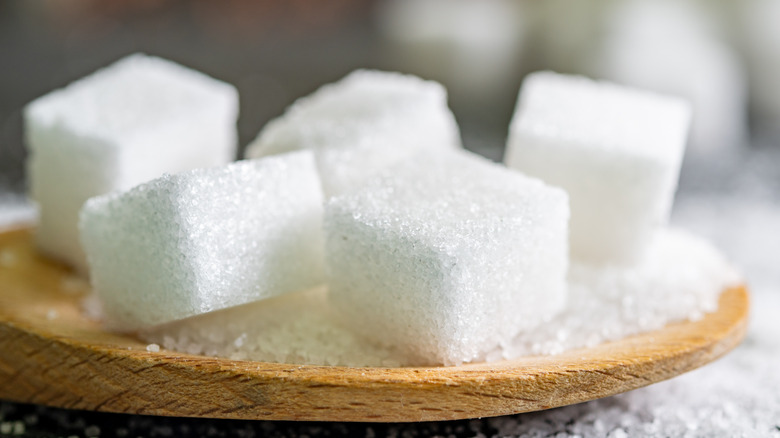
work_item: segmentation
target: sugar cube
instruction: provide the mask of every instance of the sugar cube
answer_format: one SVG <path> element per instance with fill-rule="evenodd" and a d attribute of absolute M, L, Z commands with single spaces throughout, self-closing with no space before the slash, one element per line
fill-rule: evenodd
<path fill-rule="evenodd" d="M 352 190 L 379 170 L 422 150 L 448 150 L 460 147 L 459 132 L 453 115 L 448 108 L 446 91 L 440 84 L 408 75 L 375 71 L 357 70 L 337 83 L 324 86 L 310 96 L 298 100 L 280 117 L 269 122 L 247 149 L 246 157 L 255 158 L 298 149 L 311 149 L 315 152 L 325 195 L 330 196 Z"/>
<path fill-rule="evenodd" d="M 172 176 L 166 175 L 122 193 L 113 193 L 90 199 L 81 212 L 80 228 L 90 267 L 93 286 L 102 302 L 106 320 L 113 329 L 134 330 L 319 285 L 323 279 L 322 196 L 313 156 L 308 150 L 258 160 L 241 161 L 224 167 L 194 170 Z"/>
<path fill-rule="evenodd" d="M 715 33 L 703 22 L 704 12 L 693 3 L 669 1 L 643 0 L 623 3 L 610 16 L 607 37 L 600 50 L 599 76 L 618 83 L 683 97 L 691 102 L 693 110 L 690 141 L 687 150 L 699 157 L 719 158 L 725 152 L 732 151 L 743 144 L 747 136 L 747 80 L 740 61 L 732 49 L 717 39 Z"/>
<path fill-rule="evenodd" d="M 450 365 L 468 361 L 526 329 L 532 328 L 560 309 L 565 304 L 565 277 L 568 264 L 567 225 L 569 212 L 566 193 L 469 153 L 456 151 L 442 154 L 427 153 L 413 157 L 382 172 L 358 190 L 330 199 L 325 208 L 326 255 L 330 271 L 330 298 L 347 323 L 377 342 L 399 349 L 418 362 Z"/>
<path fill-rule="evenodd" d="M 507 165 L 568 191 L 571 207 L 570 238 L 571 256 L 577 260 L 597 264 L 632 264 L 641 259 L 654 232 L 667 222 L 677 183 L 690 117 L 690 109 L 683 100 L 580 77 L 541 72 L 529 75 L 524 82 L 510 129 L 505 160 Z"/>
<path fill-rule="evenodd" d="M 135 53 L 76 82 L 33 101 L 25 108 L 26 139 L 29 150 L 28 173 L 30 190 L 40 209 L 40 219 L 36 234 L 38 247 L 45 253 L 73 265 L 83 272 L 86 268 L 84 255 L 78 240 L 78 211 L 89 197 L 119 190 L 125 190 L 166 173 L 176 173 L 195 168 L 223 165 L 234 159 L 237 137 L 235 124 L 238 112 L 238 96 L 234 87 L 163 59 Z"/>

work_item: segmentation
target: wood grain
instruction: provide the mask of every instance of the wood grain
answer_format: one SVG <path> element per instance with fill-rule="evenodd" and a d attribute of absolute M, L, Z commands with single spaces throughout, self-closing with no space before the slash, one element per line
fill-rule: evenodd
<path fill-rule="evenodd" d="M 0 233 L 0 399 L 85 410 L 175 416 L 250 419 L 387 422 L 444 420 L 492 416 L 540 410 L 609 396 L 667 379 L 708 363 L 735 347 L 745 334 L 748 311 L 748 293 L 744 287 L 727 290 L 721 295 L 719 310 L 697 322 L 672 325 L 658 331 L 595 347 L 549 357 L 532 357 L 496 363 L 446 367 L 412 368 L 356 368 L 291 365 L 229 360 L 183 354 L 171 351 L 147 352 L 144 344 L 131 337 L 104 332 L 97 324 L 84 318 L 78 308 L 82 293 L 67 292 L 75 285 L 67 270 L 39 257 L 31 247 L 31 232 L 24 229 Z"/>

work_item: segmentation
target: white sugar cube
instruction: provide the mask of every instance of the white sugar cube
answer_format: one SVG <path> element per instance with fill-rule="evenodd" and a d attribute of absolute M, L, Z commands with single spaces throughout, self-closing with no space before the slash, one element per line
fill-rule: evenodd
<path fill-rule="evenodd" d="M 102 301 L 107 322 L 115 329 L 130 330 L 146 327 L 315 286 L 323 280 L 322 195 L 313 157 L 307 150 L 259 160 L 244 161 L 218 168 L 198 169 L 172 176 L 167 175 L 136 187 L 127 192 L 110 194 L 90 199 L 81 212 L 81 239 L 88 256 L 93 287 Z"/>
<path fill-rule="evenodd" d="M 28 175 L 31 194 L 40 206 L 40 219 L 36 237 L 40 250 L 85 271 L 85 259 L 78 240 L 77 222 L 79 210 L 88 198 L 118 190 L 125 190 L 163 174 L 226 164 L 234 159 L 237 135 L 235 124 L 238 112 L 238 95 L 234 87 L 163 59 L 138 54 L 127 57 L 110 66 L 30 103 L 25 110 L 26 136 L 29 150 Z"/>
<path fill-rule="evenodd" d="M 601 76 L 617 83 L 683 97 L 691 102 L 693 109 L 690 141 L 687 149 L 701 157 L 721 155 L 742 145 L 747 138 L 747 82 L 741 63 L 732 49 L 720 42 L 705 23 L 703 10 L 694 3 L 673 1 L 642 0 L 623 3 L 614 12 L 610 19 L 608 36 L 601 49 L 599 71 Z"/>
<path fill-rule="evenodd" d="M 524 82 L 510 130 L 505 159 L 506 164 L 568 191 L 571 206 L 570 243 L 572 256 L 577 260 L 596 264 L 631 264 L 640 260 L 654 232 L 667 222 L 677 183 L 690 117 L 690 109 L 683 100 L 579 77 L 543 72 L 529 75 Z"/>
<path fill-rule="evenodd" d="M 569 212 L 566 193 L 466 152 L 419 155 L 390 168 L 365 184 L 361 190 L 332 198 L 325 207 L 326 256 L 330 267 L 330 297 L 335 306 L 358 331 L 381 343 L 405 351 L 415 362 L 456 364 L 473 359 L 522 331 L 533 327 L 560 309 L 565 304 L 565 277 L 568 264 L 567 225 Z"/>
<path fill-rule="evenodd" d="M 359 186 L 364 180 L 383 168 L 421 151 L 430 150 L 449 150 L 461 147 L 459 133 L 452 111 L 448 110 L 446 90 L 439 84 L 408 75 L 375 71 L 358 70 L 336 83 L 324 86 L 310 96 L 298 100 L 280 117 L 268 123 L 248 148 L 246 157 L 255 158 L 300 149 L 311 149 L 315 152 L 325 195 L 330 196 L 349 191 Z"/>

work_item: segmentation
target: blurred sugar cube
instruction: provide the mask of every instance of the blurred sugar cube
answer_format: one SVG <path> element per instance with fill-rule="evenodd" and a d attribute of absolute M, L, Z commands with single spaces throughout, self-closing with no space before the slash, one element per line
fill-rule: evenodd
<path fill-rule="evenodd" d="M 422 154 L 390 168 L 365 184 L 361 190 L 333 198 L 325 206 L 326 255 L 330 269 L 330 299 L 348 322 L 360 332 L 383 344 L 400 349 L 418 362 L 451 365 L 468 361 L 510 339 L 520 331 L 532 328 L 553 315 L 565 305 L 565 277 L 568 264 L 567 227 L 569 212 L 566 193 L 467 152 L 451 152 L 437 155 Z"/>
<path fill-rule="evenodd" d="M 236 122 L 238 111 L 238 94 L 232 86 L 166 60 L 135 53 L 76 82 L 33 101 L 25 108 L 26 140 L 30 155 L 28 162 L 28 176 L 31 195 L 40 207 L 40 220 L 36 235 L 38 247 L 45 253 L 68 263 L 82 271 L 86 270 L 84 255 L 78 241 L 77 223 L 79 210 L 88 198 L 117 190 L 125 190 L 166 173 L 176 173 L 190 169 L 226 164 L 234 159 L 237 139 Z"/>
<path fill-rule="evenodd" d="M 524 82 L 510 129 L 505 160 L 506 164 L 568 191 L 571 205 L 570 244 L 573 259 L 592 263 L 630 264 L 639 260 L 657 228 L 667 223 L 680 169 L 691 111 L 685 101 L 580 77 L 561 75 L 550 72 L 540 72 L 529 75 Z"/>
<path fill-rule="evenodd" d="M 544 68 L 558 71 L 579 72 L 590 63 L 596 51 L 599 38 L 603 28 L 605 13 L 615 2 L 611 0 L 546 0 L 541 2 L 529 1 L 532 27 L 529 37 L 529 57 L 523 60 L 526 65 L 537 68 Z"/>
<path fill-rule="evenodd" d="M 670 0 L 633 0 L 618 4 L 609 16 L 607 27 L 607 36 L 599 53 L 600 64 L 596 69 L 600 77 L 622 84 L 682 97 L 691 102 L 693 110 L 689 151 L 703 157 L 718 157 L 741 146 L 747 140 L 747 102 L 746 75 L 738 58 L 733 50 L 719 39 L 715 26 L 706 19 L 706 9 L 693 3 Z"/>
<path fill-rule="evenodd" d="M 488 110 L 506 95 L 506 89 L 516 87 L 524 49 L 523 44 L 529 25 L 526 20 L 529 15 L 526 3 L 513 0 L 384 0 L 377 3 L 377 26 L 386 46 L 388 56 L 408 70 L 443 82 L 455 99 L 466 99 L 470 105 Z"/>
<path fill-rule="evenodd" d="M 93 287 L 102 301 L 107 321 L 113 329 L 134 330 L 315 286 L 323 281 L 322 196 L 313 156 L 307 150 L 259 160 L 244 161 L 218 168 L 198 169 L 172 176 L 166 175 L 122 193 L 113 193 L 90 199 L 82 210 L 80 223 L 81 239 L 88 257 Z"/>
<path fill-rule="evenodd" d="M 415 153 L 426 150 L 448 150 L 460 147 L 460 137 L 454 116 L 447 106 L 446 90 L 439 84 L 408 75 L 374 71 L 358 70 L 337 83 L 324 86 L 313 94 L 297 101 L 280 117 L 270 122 L 247 149 L 246 157 L 255 158 L 300 149 L 310 149 L 315 152 L 325 195 L 330 196 L 352 190 L 378 171 Z"/>
<path fill-rule="evenodd" d="M 771 136 L 780 136 L 780 86 L 780 23 L 780 2 L 773 0 L 751 0 L 741 2 L 744 9 L 741 20 L 744 28 L 743 42 L 750 73 L 750 93 L 751 103 L 755 111 L 757 126 Z"/>

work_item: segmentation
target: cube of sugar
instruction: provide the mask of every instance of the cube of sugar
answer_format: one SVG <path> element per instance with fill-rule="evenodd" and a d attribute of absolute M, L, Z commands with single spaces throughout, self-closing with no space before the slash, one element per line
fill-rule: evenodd
<path fill-rule="evenodd" d="M 307 150 L 259 160 L 244 161 L 218 168 L 198 169 L 172 176 L 166 175 L 122 193 L 113 193 L 90 199 L 83 208 L 80 222 L 81 240 L 88 256 L 93 286 L 102 302 L 107 321 L 113 329 L 134 330 L 315 286 L 323 281 L 322 196 L 313 156 Z"/>
<path fill-rule="evenodd" d="M 678 178 L 690 117 L 689 106 L 682 100 L 579 77 L 560 75 L 548 72 L 530 74 L 524 82 L 510 130 L 505 159 L 507 165 L 568 191 L 571 206 L 570 243 L 572 257 L 586 263 L 630 264 L 639 261 L 654 231 L 667 222 Z"/>
<path fill-rule="evenodd" d="M 360 190 L 332 198 L 325 206 L 326 255 L 330 270 L 330 298 L 347 323 L 379 343 L 399 349 L 410 356 L 412 362 L 455 364 L 468 361 L 510 339 L 519 332 L 533 327 L 562 308 L 565 303 L 565 279 L 568 263 L 567 226 L 569 211 L 566 193 L 466 152 L 450 152 L 443 154 L 429 153 L 414 157 L 387 169 Z"/>
<path fill-rule="evenodd" d="M 599 67 L 600 76 L 617 83 L 683 97 L 691 102 L 693 113 L 690 139 L 687 150 L 701 157 L 716 157 L 744 145 L 747 133 L 747 81 L 740 61 L 732 49 L 718 40 L 712 31 L 703 23 L 705 15 L 696 3 L 643 0 L 627 2 L 616 8 L 608 23 L 608 36 L 601 48 Z"/>
<path fill-rule="evenodd" d="M 298 100 L 280 117 L 269 122 L 247 149 L 246 157 L 253 158 L 299 149 L 311 149 L 315 151 L 325 194 L 329 196 L 352 190 L 379 170 L 418 152 L 426 150 L 448 150 L 460 147 L 459 131 L 452 113 L 448 108 L 446 91 L 440 84 L 408 75 L 384 72 L 359 70 L 352 73 L 337 83 L 324 86 L 310 96 Z"/>
<path fill-rule="evenodd" d="M 195 168 L 222 165 L 234 159 L 237 138 L 236 123 L 238 108 L 238 96 L 234 87 L 163 59 L 137 54 L 126 57 L 110 66 L 30 103 L 25 110 L 27 145 L 30 151 L 28 162 L 28 176 L 31 194 L 40 206 L 40 219 L 36 237 L 40 250 L 85 271 L 85 259 L 78 240 L 78 213 L 84 202 L 90 197 L 118 190 L 125 190 L 166 173 L 176 173 Z"/>

